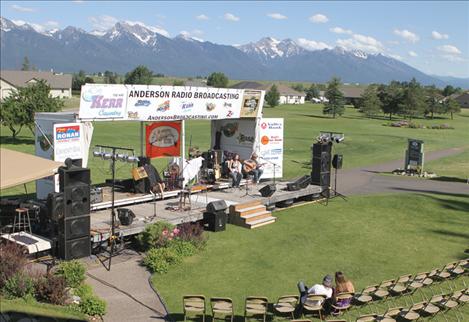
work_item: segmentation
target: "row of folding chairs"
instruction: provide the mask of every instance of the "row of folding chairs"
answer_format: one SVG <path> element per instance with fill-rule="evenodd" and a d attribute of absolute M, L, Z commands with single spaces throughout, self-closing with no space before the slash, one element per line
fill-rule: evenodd
<path fill-rule="evenodd" d="M 410 298 L 413 304 L 412 296 L 419 291 L 423 301 L 427 299 L 421 289 L 426 288 L 439 287 L 439 293 L 445 292 L 441 287 L 442 283 L 447 281 L 451 292 L 456 289 L 454 279 L 467 274 L 469 270 L 469 261 L 466 259 L 460 261 L 448 263 L 443 268 L 439 268 L 426 272 L 422 272 L 415 275 L 410 274 L 402 275 L 395 279 L 385 280 L 378 284 L 371 285 L 366 287 L 359 293 L 354 296 L 353 301 L 353 306 L 358 308 L 366 305 L 370 305 L 380 303 L 390 299 L 395 300 L 402 297 L 404 300 L 407 307 L 408 305 L 407 298 Z M 465 288 L 466 286 L 464 279 L 463 281 Z"/>
<path fill-rule="evenodd" d="M 359 316 L 356 322 L 370 322 L 379 321 L 392 322 L 397 320 L 402 321 L 416 321 L 422 318 L 432 318 L 439 314 L 443 315 L 445 321 L 448 321 L 446 314 L 449 311 L 454 311 L 457 321 L 464 321 L 465 316 L 458 310 L 469 301 L 469 292 L 467 288 L 448 293 L 432 296 L 429 300 L 415 303 L 408 307 L 399 307 L 389 308 L 382 314 L 368 314 Z"/>

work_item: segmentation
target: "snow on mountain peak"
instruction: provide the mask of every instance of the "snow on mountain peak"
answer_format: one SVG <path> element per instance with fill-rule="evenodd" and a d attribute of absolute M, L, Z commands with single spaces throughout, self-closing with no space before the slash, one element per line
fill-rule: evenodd
<path fill-rule="evenodd" d="M 280 57 L 289 57 L 293 55 L 301 53 L 303 49 L 290 39 L 278 40 L 272 37 L 264 37 L 258 41 L 249 43 L 249 44 L 237 46 L 236 47 L 246 53 L 251 54 L 255 54 L 263 58 L 264 60 L 268 59 L 272 59 Z"/>

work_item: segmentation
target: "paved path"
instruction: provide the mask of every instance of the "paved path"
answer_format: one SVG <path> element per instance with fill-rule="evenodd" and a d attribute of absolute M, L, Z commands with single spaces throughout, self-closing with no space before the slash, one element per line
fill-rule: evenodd
<path fill-rule="evenodd" d="M 389 173 L 398 168 L 403 168 L 404 164 L 404 160 L 397 160 L 377 165 L 345 170 L 339 170 L 337 177 L 337 190 L 345 195 L 359 195 L 389 192 L 429 192 L 456 194 L 469 194 L 469 185 L 465 183 L 439 181 L 419 178 L 385 175 L 379 173 Z M 429 161 L 457 154 L 463 152 L 465 148 L 452 148 L 444 150 L 426 153 L 425 160 Z M 333 180 L 334 176 L 330 179 Z"/>
<path fill-rule="evenodd" d="M 96 294 L 105 299 L 107 303 L 107 313 L 104 317 L 104 321 L 114 322 L 127 321 L 137 322 L 142 321 L 164 321 L 164 317 L 167 313 L 165 308 L 157 295 L 151 287 L 149 282 L 150 274 L 146 269 L 139 264 L 142 256 L 131 250 L 125 250 L 123 253 L 112 259 L 111 270 L 107 271 L 99 262 L 91 265 L 88 269 L 87 283 L 91 284 Z M 109 265 L 106 260 L 105 265 Z"/>
<path fill-rule="evenodd" d="M 130 250 L 126 250 L 126 253 L 113 258 L 112 266 L 109 272 L 100 264 L 93 264 L 88 270 L 87 282 L 92 285 L 96 293 L 108 302 L 108 311 L 103 320 L 116 322 L 125 321 L 164 321 L 164 317 L 167 313 L 157 294 L 153 290 L 149 283 L 150 273 L 143 267 L 139 265 L 140 255 Z M 383 172 L 390 172 L 403 166 L 403 161 L 392 161 L 380 165 L 339 171 L 338 180 L 338 191 L 346 195 L 351 195 L 390 192 L 428 192 L 458 194 L 469 194 L 469 185 L 464 183 L 446 182 L 396 176 L 384 176 L 378 173 Z M 425 157 L 427 161 L 453 155 L 462 152 L 464 148 L 454 148 L 445 150 L 427 153 Z"/>

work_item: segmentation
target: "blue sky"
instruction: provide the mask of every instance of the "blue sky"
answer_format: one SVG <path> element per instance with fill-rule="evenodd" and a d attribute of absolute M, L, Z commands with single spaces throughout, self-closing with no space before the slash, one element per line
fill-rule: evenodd
<path fill-rule="evenodd" d="M 469 2 L 433 1 L 426 2 L 420 1 L 345 1 L 286 2 L 280 1 L 242 2 L 212 1 L 163 2 L 141 1 L 9 1 L 1 0 L 1 15 L 11 20 L 32 23 L 39 29 L 63 28 L 69 25 L 79 27 L 87 31 L 108 29 L 117 21 L 138 21 L 148 26 L 157 27 L 163 34 L 173 37 L 182 32 L 193 37 L 221 44 L 244 44 L 268 36 L 279 39 L 292 38 L 306 48 L 314 50 L 340 45 L 349 49 L 361 49 L 372 53 L 383 52 L 427 73 L 446 76 L 469 77 Z"/>

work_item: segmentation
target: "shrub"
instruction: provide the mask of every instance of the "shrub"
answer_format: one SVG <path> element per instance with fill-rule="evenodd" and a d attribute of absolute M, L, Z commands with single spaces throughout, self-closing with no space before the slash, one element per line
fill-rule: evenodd
<path fill-rule="evenodd" d="M 23 252 L 22 248 L 16 244 L 10 243 L 0 245 L 0 289 L 3 288 L 7 280 L 8 280 L 12 277 L 19 272 L 23 271 L 23 270 L 27 263 L 27 259 Z"/>
<path fill-rule="evenodd" d="M 87 284 L 84 283 L 82 284 L 73 290 L 73 293 L 81 298 L 94 295 L 93 294 L 93 290 L 91 286 Z"/>
<path fill-rule="evenodd" d="M 200 249 L 205 247 L 207 240 L 206 235 L 203 228 L 201 224 L 195 223 L 185 223 L 178 226 L 179 230 L 178 238 L 181 240 L 190 242 L 196 247 Z"/>
<path fill-rule="evenodd" d="M 37 300 L 53 304 L 62 305 L 65 301 L 67 296 L 66 287 L 66 282 L 63 276 L 49 274 L 36 280 L 35 287 L 36 296 Z"/>
<path fill-rule="evenodd" d="M 172 224 L 162 221 L 146 226 L 145 230 L 137 237 L 140 246 L 145 250 L 146 250 L 152 247 L 167 247 L 173 239 L 177 236 L 178 232 Z"/>
<path fill-rule="evenodd" d="M 106 302 L 96 296 L 92 295 L 88 295 L 81 298 L 81 302 L 78 306 L 79 311 L 90 316 L 103 316 L 106 312 Z"/>
<path fill-rule="evenodd" d="M 144 265 L 148 267 L 152 272 L 157 273 L 165 273 L 169 270 L 169 266 L 179 263 L 181 261 L 181 257 L 171 248 L 151 248 L 147 253 L 143 261 Z"/>
<path fill-rule="evenodd" d="M 2 290 L 5 297 L 9 299 L 30 297 L 34 297 L 34 283 L 31 277 L 23 272 L 17 272 L 6 281 L 4 286 Z"/>
<path fill-rule="evenodd" d="M 86 269 L 83 264 L 76 260 L 61 262 L 58 266 L 56 273 L 57 275 L 62 276 L 65 280 L 68 287 L 75 288 L 79 286 L 85 279 L 85 275 Z"/>
<path fill-rule="evenodd" d="M 194 246 L 191 242 L 178 239 L 173 242 L 170 247 L 177 255 L 181 257 L 185 257 L 192 256 L 196 251 L 196 246 Z"/>

